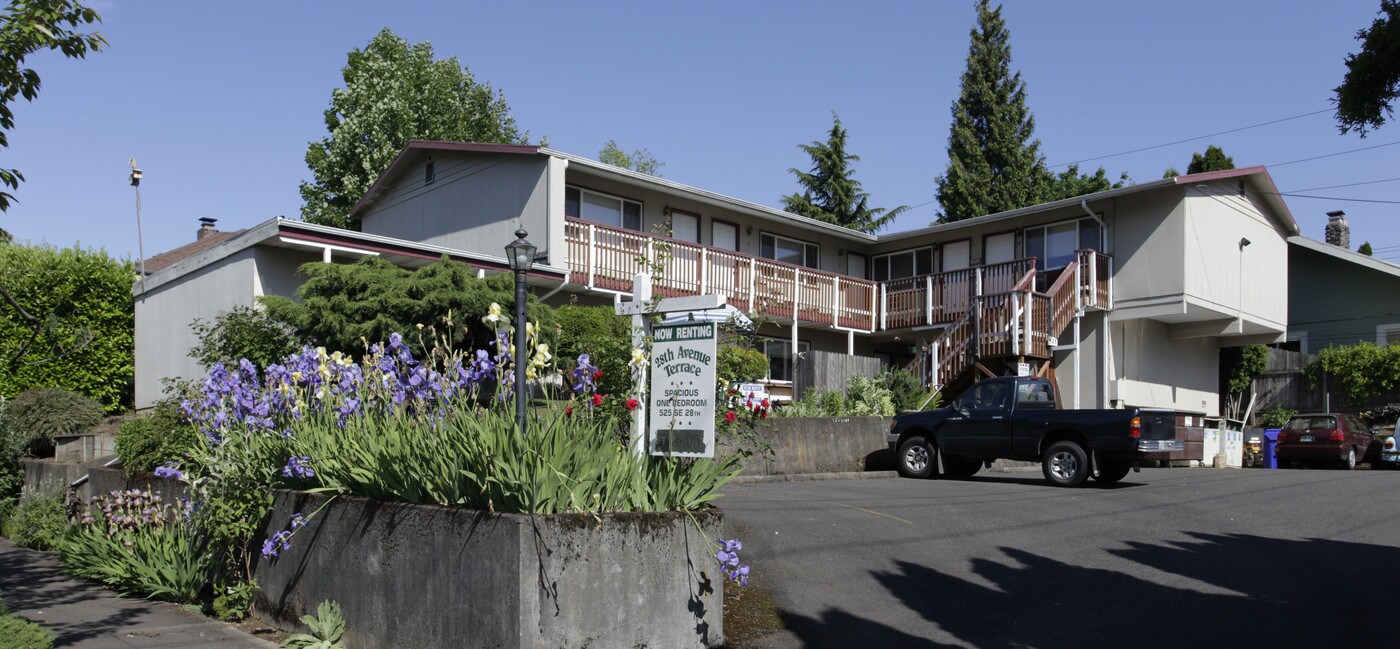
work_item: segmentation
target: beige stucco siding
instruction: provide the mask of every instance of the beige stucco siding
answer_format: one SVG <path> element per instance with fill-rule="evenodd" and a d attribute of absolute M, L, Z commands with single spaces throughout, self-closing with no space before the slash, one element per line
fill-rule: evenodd
<path fill-rule="evenodd" d="M 1242 196 L 1229 184 L 1217 183 L 1203 187 L 1192 187 L 1185 199 L 1185 240 L 1184 273 L 1187 298 L 1232 317 L 1237 316 L 1258 327 L 1268 327 L 1279 332 L 1285 331 L 1287 318 L 1287 234 L 1281 231 L 1274 220 L 1265 215 L 1265 207 L 1249 196 Z"/>
<path fill-rule="evenodd" d="M 1118 216 L 1109 222 L 1110 228 L 1111 253 L 1114 257 L 1114 298 L 1117 309 L 1128 311 L 1141 306 L 1155 303 L 1166 297 L 1178 300 L 1184 291 L 1185 283 L 1182 261 L 1185 229 L 1185 214 L 1180 202 L 1180 189 L 1170 188 L 1164 190 L 1123 196 L 1116 199 Z"/>
<path fill-rule="evenodd" d="M 548 158 L 539 156 L 499 155 L 465 153 L 439 153 L 404 169 L 390 189 L 365 211 L 360 220 L 363 232 L 462 250 L 504 256 L 504 246 L 515 240 L 514 231 L 523 225 L 542 254 L 549 254 L 551 264 L 561 266 L 563 250 L 555 251 L 548 248 L 562 246 L 562 218 L 558 226 L 561 230 L 557 237 L 551 236 L 547 212 L 550 201 Z M 434 183 L 425 183 L 425 167 L 429 159 L 435 163 Z"/>
<path fill-rule="evenodd" d="M 1219 347 L 1214 337 L 1174 339 L 1169 335 L 1167 324 L 1148 319 L 1112 322 L 1113 363 L 1118 377 L 1109 382 L 1109 397 L 1126 406 L 1147 406 L 1211 415 L 1218 414 L 1218 377 Z"/>

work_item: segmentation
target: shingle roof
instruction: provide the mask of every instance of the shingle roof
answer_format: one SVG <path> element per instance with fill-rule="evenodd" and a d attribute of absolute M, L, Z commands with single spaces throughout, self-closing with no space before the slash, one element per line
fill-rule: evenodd
<path fill-rule="evenodd" d="M 241 229 L 236 231 L 211 233 L 196 241 L 156 255 L 146 259 L 144 265 L 145 271 L 148 275 L 173 265 L 184 259 L 210 249 L 227 240 L 246 231 Z"/>

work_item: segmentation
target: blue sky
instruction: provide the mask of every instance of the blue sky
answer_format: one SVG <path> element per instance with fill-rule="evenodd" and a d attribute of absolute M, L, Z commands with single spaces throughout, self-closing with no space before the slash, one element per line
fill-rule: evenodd
<path fill-rule="evenodd" d="M 3 165 L 20 169 L 28 179 L 0 223 L 23 241 L 104 247 L 113 254 L 136 256 L 134 195 L 126 179 L 133 154 L 144 172 L 142 213 L 147 256 L 192 241 L 199 217 L 218 217 L 221 230 L 247 227 L 279 214 L 297 217 L 307 143 L 325 136 L 323 114 L 348 53 L 386 26 L 410 41 L 431 41 L 439 57 L 456 56 L 481 80 L 503 91 L 520 126 L 558 150 L 592 157 L 609 138 L 625 149 L 649 148 L 672 180 L 772 206 L 796 186 L 787 169 L 811 164 L 796 145 L 823 138 L 835 109 L 850 133 L 848 147 L 862 158 L 856 173 L 877 206 L 916 205 L 892 230 L 924 226 L 935 217 L 934 179 L 946 167 L 946 139 L 975 16 L 972 2 L 768 2 L 261 2 L 222 3 L 98 0 L 110 49 L 75 62 L 47 52 L 28 61 L 44 78 L 39 100 L 16 105 L 16 125 Z M 1357 32 L 1375 17 L 1379 1 L 1083 1 L 1063 3 L 1007 0 L 1003 12 L 1012 34 L 1013 65 L 1021 71 L 1047 163 L 1056 164 L 1145 147 L 1327 109 Z M 1337 198 L 1400 202 L 1400 145 L 1278 166 L 1285 162 L 1400 141 L 1400 125 L 1387 125 L 1365 138 L 1339 133 L 1329 112 L 1249 130 L 1085 163 L 1149 182 L 1171 165 L 1184 172 L 1192 152 L 1217 143 L 1241 166 L 1266 164 L 1281 191 Z M 1382 258 L 1400 261 L 1399 205 L 1290 197 L 1285 198 L 1305 235 L 1321 239 L 1327 210 L 1344 209 L 1352 229 L 1353 247 L 1369 240 Z"/>

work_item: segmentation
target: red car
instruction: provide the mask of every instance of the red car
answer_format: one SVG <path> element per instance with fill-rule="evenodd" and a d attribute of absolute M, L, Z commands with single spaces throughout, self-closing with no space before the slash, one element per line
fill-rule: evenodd
<path fill-rule="evenodd" d="M 1379 443 L 1365 425 L 1354 415 L 1334 413 L 1298 414 L 1291 418 L 1279 434 L 1275 452 L 1280 469 L 1300 463 L 1309 464 L 1331 464 L 1352 470 L 1358 461 L 1370 461 L 1379 450 Z"/>

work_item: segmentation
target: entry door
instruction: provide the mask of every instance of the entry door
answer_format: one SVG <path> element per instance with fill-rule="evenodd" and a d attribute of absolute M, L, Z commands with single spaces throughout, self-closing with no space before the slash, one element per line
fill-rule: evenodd
<path fill-rule="evenodd" d="M 965 240 L 946 244 L 942 248 L 942 270 L 947 271 L 964 269 L 970 267 L 970 241 Z"/>

